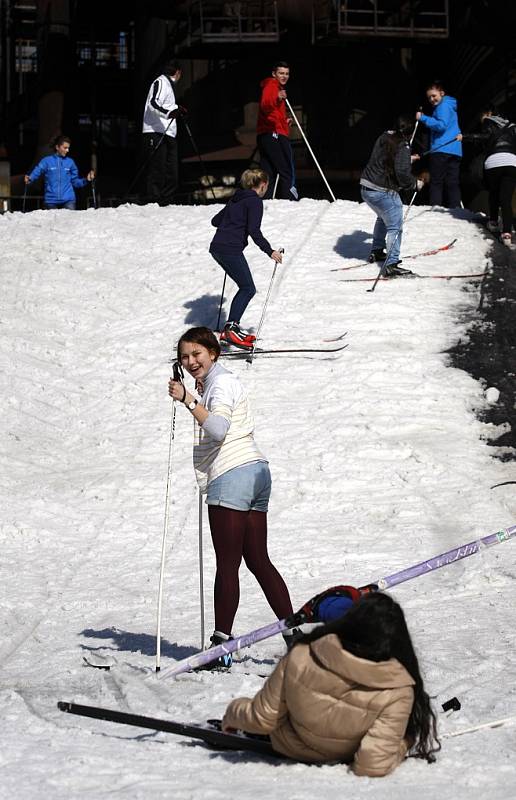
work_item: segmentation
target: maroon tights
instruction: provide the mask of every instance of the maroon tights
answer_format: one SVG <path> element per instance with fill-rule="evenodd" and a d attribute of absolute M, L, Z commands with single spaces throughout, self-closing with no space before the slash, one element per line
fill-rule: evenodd
<path fill-rule="evenodd" d="M 216 556 L 216 572 L 214 592 L 215 622 L 215 630 L 230 634 L 239 602 L 240 593 L 238 572 L 243 557 L 247 567 L 254 575 L 263 591 L 268 602 L 278 619 L 282 619 L 290 615 L 293 611 L 287 586 L 279 573 L 270 560 L 267 549 L 267 514 L 259 511 L 240 511 L 220 506 L 208 505 L 208 512 L 212 539 Z"/>

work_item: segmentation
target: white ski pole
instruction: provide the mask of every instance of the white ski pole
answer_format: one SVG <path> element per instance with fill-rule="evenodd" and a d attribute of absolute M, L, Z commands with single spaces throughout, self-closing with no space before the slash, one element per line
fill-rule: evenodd
<path fill-rule="evenodd" d="M 480 724 L 459 730 L 459 731 L 443 733 L 442 738 L 450 738 L 473 732 L 484 729 L 497 727 L 516 722 L 516 715 L 508 717 L 486 723 Z"/>
<path fill-rule="evenodd" d="M 279 173 L 277 173 L 276 176 L 273 192 L 272 197 L 272 199 L 275 199 L 277 188 L 279 180 Z"/>
<path fill-rule="evenodd" d="M 200 602 L 200 615 L 201 625 L 200 632 L 201 644 L 200 649 L 204 649 L 205 635 L 205 616 L 204 593 L 204 578 L 203 555 L 203 511 L 202 494 L 199 489 L 199 512 L 198 516 L 199 562 L 199 580 Z"/>
<path fill-rule="evenodd" d="M 169 521 L 169 504 L 172 450 L 175 434 L 176 402 L 172 401 L 169 443 L 168 464 L 165 501 L 164 527 L 162 541 L 160 571 L 157 610 L 156 643 L 156 662 L 155 671 L 160 672 L 161 640 L 161 618 L 164 574 L 166 555 L 166 543 Z M 175 381 L 182 381 L 183 376 L 181 367 L 176 361 L 173 366 L 173 376 Z"/>
<path fill-rule="evenodd" d="M 288 98 L 285 98 L 285 102 L 299 130 L 316 165 L 327 188 L 332 199 L 332 201 L 336 201 L 336 197 L 331 189 L 325 176 L 310 145 L 290 103 L 289 104 Z"/>
<path fill-rule="evenodd" d="M 263 324 L 267 307 L 269 300 L 278 265 L 278 262 L 275 261 L 272 275 L 270 281 L 265 301 L 263 307 L 262 312 L 256 333 L 256 336 L 250 353 L 246 360 L 247 363 L 252 364 L 255 350 Z M 284 254 L 284 248 L 279 248 L 278 252 Z"/>

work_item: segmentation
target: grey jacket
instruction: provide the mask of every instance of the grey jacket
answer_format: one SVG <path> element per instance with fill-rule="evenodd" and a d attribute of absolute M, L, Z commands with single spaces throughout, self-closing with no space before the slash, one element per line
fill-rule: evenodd
<path fill-rule="evenodd" d="M 394 175 L 390 176 L 387 167 L 388 152 L 387 143 L 394 131 L 385 131 L 376 141 L 368 163 L 362 173 L 360 184 L 365 187 L 384 191 L 416 190 L 416 178 L 412 175 L 411 168 L 410 145 L 402 140 L 397 147 L 394 160 Z"/>

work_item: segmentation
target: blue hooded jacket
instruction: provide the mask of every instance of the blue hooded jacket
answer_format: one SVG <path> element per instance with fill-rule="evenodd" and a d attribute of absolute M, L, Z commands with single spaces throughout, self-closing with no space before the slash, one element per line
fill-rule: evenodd
<path fill-rule="evenodd" d="M 68 156 L 63 157 L 56 153 L 42 159 L 32 171 L 29 176 L 31 182 L 43 175 L 45 183 L 44 192 L 45 204 L 50 205 L 62 204 L 76 201 L 74 188 L 80 188 L 86 185 L 89 181 L 80 177 L 75 162 Z"/>
<path fill-rule="evenodd" d="M 223 209 L 215 215 L 211 221 L 217 230 L 210 246 L 210 252 L 233 254 L 242 253 L 248 243 L 248 236 L 250 236 L 258 247 L 270 257 L 273 251 L 272 247 L 262 234 L 260 228 L 263 212 L 263 201 L 253 189 L 238 189 Z"/>
<path fill-rule="evenodd" d="M 432 116 L 421 114 L 421 122 L 430 130 L 430 149 L 442 153 L 454 155 L 462 157 L 462 143 L 454 139 L 461 131 L 458 123 L 457 108 L 457 103 L 456 99 L 448 95 L 444 95 L 438 105 L 434 107 Z"/>

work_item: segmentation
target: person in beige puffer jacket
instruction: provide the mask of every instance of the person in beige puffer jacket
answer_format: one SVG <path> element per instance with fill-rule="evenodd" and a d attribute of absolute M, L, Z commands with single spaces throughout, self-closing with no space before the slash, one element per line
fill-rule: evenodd
<path fill-rule="evenodd" d="M 274 751 L 294 759 L 310 763 L 349 761 L 355 774 L 373 777 L 384 776 L 397 767 L 411 749 L 415 755 L 434 761 L 432 753 L 439 749 L 433 712 L 421 678 L 417 661 L 401 608 L 388 595 L 374 594 L 363 598 L 342 618 L 313 632 L 298 643 L 280 663 L 254 699 L 237 698 L 229 704 L 223 719 L 223 730 L 237 729 L 256 734 L 269 734 Z"/>

